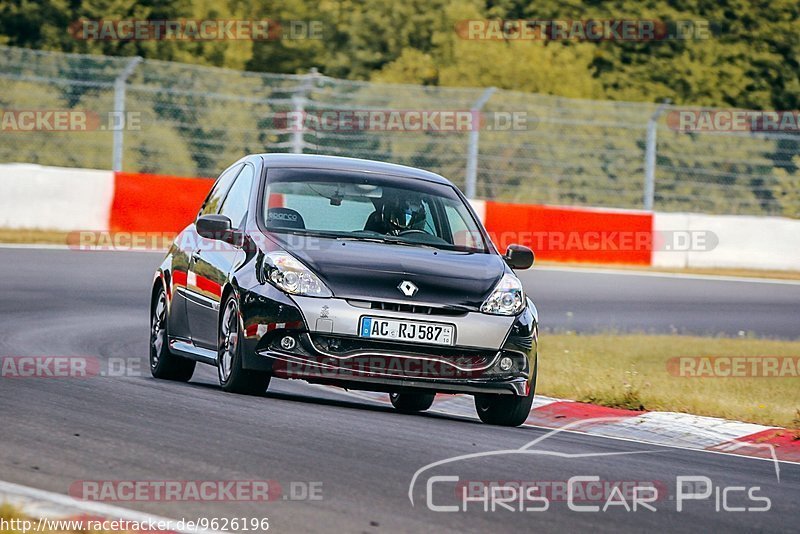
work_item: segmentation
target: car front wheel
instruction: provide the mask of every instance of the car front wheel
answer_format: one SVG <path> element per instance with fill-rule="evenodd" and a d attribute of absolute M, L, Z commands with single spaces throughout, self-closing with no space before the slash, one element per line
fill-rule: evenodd
<path fill-rule="evenodd" d="M 217 367 L 220 384 L 224 391 L 243 394 L 258 395 L 265 393 L 270 381 L 269 373 L 244 369 L 242 365 L 242 323 L 238 303 L 234 294 L 231 294 L 226 301 L 219 328 L 218 355 Z"/>
<path fill-rule="evenodd" d="M 435 394 L 431 393 L 390 393 L 390 400 L 393 406 L 400 412 L 409 413 L 425 411 L 431 407 L 434 401 Z"/>
<path fill-rule="evenodd" d="M 526 420 L 530 412 L 534 396 L 533 387 L 527 396 L 488 394 L 479 394 L 475 395 L 475 404 L 478 415 L 482 422 L 493 425 L 516 427 L 522 425 Z"/>

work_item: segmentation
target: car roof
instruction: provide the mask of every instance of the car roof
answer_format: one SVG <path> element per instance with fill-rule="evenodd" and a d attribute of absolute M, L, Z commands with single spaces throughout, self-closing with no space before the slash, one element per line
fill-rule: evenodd
<path fill-rule="evenodd" d="M 378 161 L 335 156 L 304 154 L 258 154 L 257 157 L 261 157 L 266 168 L 290 168 L 294 167 L 339 170 L 377 173 L 423 180 L 453 186 L 451 181 L 437 174 L 417 168 L 396 164 Z"/>

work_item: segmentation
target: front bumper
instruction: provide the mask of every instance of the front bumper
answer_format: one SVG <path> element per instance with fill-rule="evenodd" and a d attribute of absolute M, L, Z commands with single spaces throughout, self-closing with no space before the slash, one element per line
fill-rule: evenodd
<path fill-rule="evenodd" d="M 476 394 L 481 393 L 527 395 L 536 383 L 537 331 L 536 310 L 532 303 L 516 317 L 500 317 L 471 312 L 446 317 L 422 315 L 400 311 L 366 309 L 342 299 L 283 298 L 278 302 L 259 294 L 258 298 L 245 298 L 243 308 L 246 333 L 244 360 L 245 368 L 268 371 L 278 378 L 300 379 L 315 383 L 330 384 L 351 389 L 392 392 L 417 391 Z M 414 320 L 446 321 L 457 326 L 456 346 L 450 347 L 373 340 L 358 337 L 359 319 L 367 314 Z M 513 359 L 512 369 L 503 371 L 498 363 L 506 357 Z M 288 347 L 280 343 L 287 336 L 293 338 L 294 346 Z"/>
<path fill-rule="evenodd" d="M 364 343 L 361 339 L 313 335 L 306 332 L 300 333 L 282 332 L 265 348 L 256 353 L 271 362 L 271 373 L 278 378 L 299 379 L 317 383 L 333 384 L 354 389 L 365 389 L 378 391 L 425 390 L 466 393 L 527 394 L 529 355 L 506 350 L 490 351 L 476 351 L 420 346 L 409 352 L 408 347 L 390 343 Z M 282 348 L 279 341 L 288 335 L 298 343 L 290 352 Z M 508 371 L 500 370 L 499 361 L 506 356 L 514 361 L 514 367 Z M 325 343 L 337 345 L 340 350 L 335 352 L 322 347 Z M 362 345 L 356 350 L 342 350 L 342 345 Z"/>

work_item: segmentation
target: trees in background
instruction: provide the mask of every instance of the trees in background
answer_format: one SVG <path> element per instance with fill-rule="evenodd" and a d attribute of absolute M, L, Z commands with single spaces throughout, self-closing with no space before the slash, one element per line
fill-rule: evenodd
<path fill-rule="evenodd" d="M 253 0 L 6 0 L 0 8 L 0 44 L 73 52 L 126 55 L 266 72 L 303 73 L 316 66 L 321 73 L 340 78 L 448 86 L 487 86 L 572 97 L 653 102 L 668 98 L 679 104 L 762 109 L 796 109 L 800 107 L 800 4 L 795 0 L 685 0 L 679 3 L 662 0 L 616 0 L 600 2 L 593 0 L 485 0 L 285 0 L 273 4 Z M 648 42 L 510 41 L 478 41 L 462 39 L 455 30 L 458 22 L 472 19 L 518 19 L 561 20 L 642 19 L 664 21 L 706 21 L 711 32 L 708 38 Z M 262 42 L 243 40 L 195 41 L 88 41 L 75 39 L 67 29 L 80 18 L 112 20 L 127 19 L 227 19 L 316 20 L 322 23 L 321 39 L 284 39 Z"/>
<path fill-rule="evenodd" d="M 282 131 L 275 116 L 293 109 L 297 78 L 289 76 L 262 76 L 253 72 L 304 74 L 315 66 L 321 74 L 351 82 L 316 77 L 305 109 L 469 109 L 483 90 L 442 90 L 438 87 L 505 88 L 485 106 L 486 113 L 526 110 L 533 126 L 526 132 L 482 131 L 478 172 L 478 196 L 514 201 L 635 207 L 641 205 L 645 124 L 655 106 L 622 101 L 659 102 L 668 97 L 677 105 L 789 110 L 800 108 L 800 4 L 795 0 L 683 0 L 679 3 L 662 0 L 542 0 L 537 2 L 508 0 L 285 0 L 279 4 L 248 0 L 5 0 L 0 6 L 0 44 L 95 55 L 42 57 L 27 50 L 5 49 L 19 60 L 0 57 L 0 110 L 50 107 L 107 111 L 113 108 L 110 84 L 125 62 L 109 56 L 135 56 L 178 63 L 144 62 L 129 80 L 128 106 L 142 115 L 143 130 L 126 132 L 124 162 L 125 169 L 172 174 L 212 176 L 243 153 L 290 149 L 295 132 Z M 661 209 L 799 215 L 800 135 L 774 138 L 681 133 L 662 129 L 659 135 L 657 204 Z M 69 29 L 79 18 L 98 20 L 230 19 L 288 21 L 320 21 L 322 35 L 306 39 L 190 41 L 91 41 L 76 39 Z M 493 20 L 578 20 L 628 19 L 708 23 L 708 38 L 654 41 L 464 40 L 463 20 Z M 306 150 L 390 160 L 428 168 L 459 181 L 464 177 L 466 134 L 443 133 L 331 132 L 313 130 L 305 133 Z M 108 168 L 111 148 L 110 131 L 78 134 L 31 132 L 0 145 L 0 158 L 48 164 Z M 539 95 L 605 100 L 612 102 L 564 101 Z M 229 71 L 191 67 L 185 63 L 234 69 Z M 360 80 L 411 85 L 399 86 L 364 84 Z M 57 80 L 48 85 L 32 79 Z"/>

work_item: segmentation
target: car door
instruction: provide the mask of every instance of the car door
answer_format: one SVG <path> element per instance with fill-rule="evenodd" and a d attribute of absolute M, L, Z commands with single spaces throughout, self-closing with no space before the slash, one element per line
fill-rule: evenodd
<path fill-rule="evenodd" d="M 200 252 L 201 245 L 207 247 L 216 245 L 207 240 L 202 239 L 196 232 L 194 225 L 191 230 L 192 238 L 185 241 L 193 244 L 193 248 L 187 251 L 188 258 L 185 267 L 185 289 L 184 293 L 186 302 L 185 306 L 186 322 L 189 336 L 192 336 L 191 320 L 201 314 L 198 309 L 209 308 L 213 309 L 215 301 L 206 295 L 211 291 L 206 291 L 200 288 L 209 288 L 202 273 L 199 281 L 195 267 L 196 260 Z M 243 167 L 243 163 L 237 163 L 225 170 L 219 177 L 198 213 L 198 217 L 218 213 L 221 205 L 235 179 Z"/>
<path fill-rule="evenodd" d="M 200 238 L 196 231 L 196 227 L 194 223 L 184 230 L 180 243 L 180 249 L 174 254 L 172 264 L 172 277 L 175 289 L 170 316 L 170 337 L 182 339 L 191 339 L 191 330 L 189 324 L 189 309 L 199 305 L 209 304 L 197 291 L 196 276 L 191 269 L 194 256 L 197 251 Z M 215 182 L 199 211 L 198 216 L 217 213 L 221 203 L 230 188 L 234 180 L 243 167 L 243 163 L 236 163 L 224 171 Z M 193 286 L 188 286 L 191 280 Z"/>
<path fill-rule="evenodd" d="M 240 247 L 222 241 L 205 239 L 204 246 L 198 247 L 191 259 L 187 287 L 193 297 L 193 303 L 187 309 L 192 339 L 197 346 L 216 350 L 217 345 L 217 330 L 222 291 L 229 274 L 237 261 L 241 261 L 245 256 Z M 216 214 L 227 216 L 236 230 L 244 230 L 243 225 L 245 220 L 255 173 L 253 165 L 245 164 L 235 177 L 231 186 L 218 203 Z"/>

